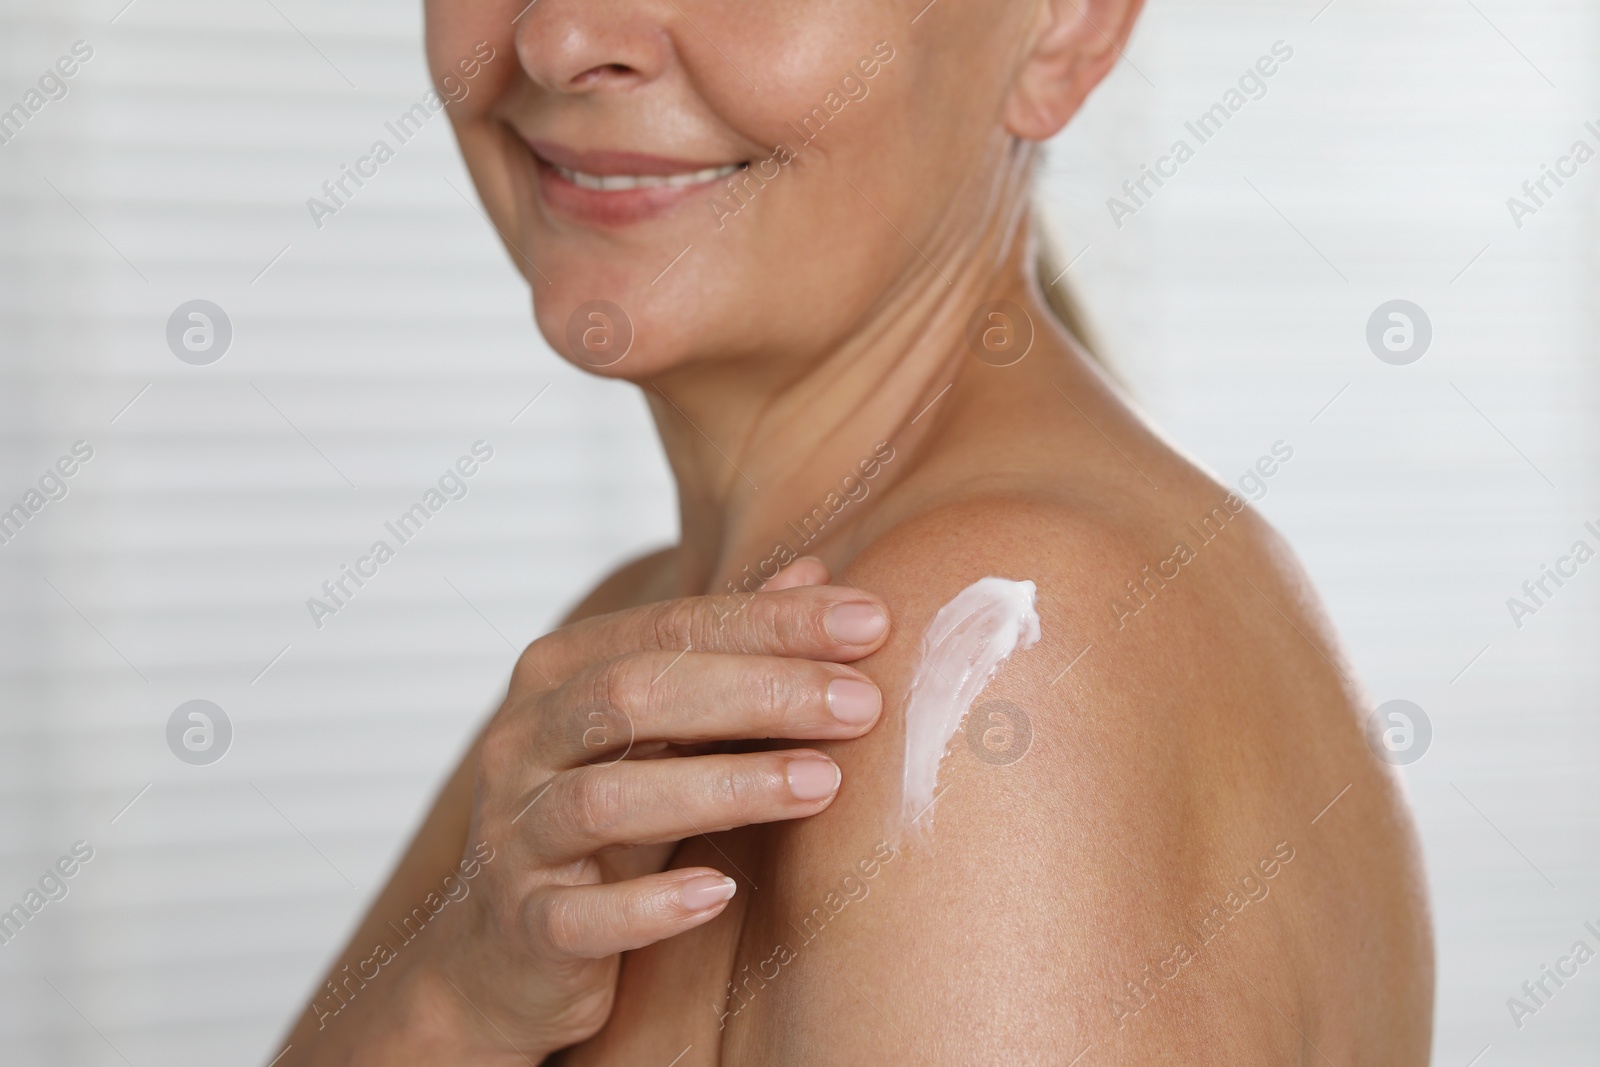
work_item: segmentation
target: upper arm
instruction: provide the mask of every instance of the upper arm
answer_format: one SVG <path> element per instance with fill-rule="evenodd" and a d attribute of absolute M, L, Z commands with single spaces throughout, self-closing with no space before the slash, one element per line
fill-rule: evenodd
<path fill-rule="evenodd" d="M 1208 583 L 1170 584 L 1165 622 L 1154 615 L 1119 628 L 1110 595 L 1148 559 L 1147 544 L 1055 506 L 989 502 L 947 509 L 880 541 L 842 576 L 888 602 L 895 630 L 884 650 L 859 664 L 885 691 L 885 718 L 870 736 L 829 748 L 845 775 L 840 797 L 826 813 L 781 829 L 775 928 L 752 940 L 773 945 L 748 963 L 786 989 L 753 1002 L 748 1030 L 732 1038 L 823 1062 L 1068 1062 L 1087 1046 L 1111 1044 L 1147 1063 L 1167 1054 L 1202 1063 L 1193 1046 L 1223 1000 L 1250 994 L 1199 981 L 1167 987 L 1162 1011 L 1119 1016 L 1127 982 L 1140 980 L 1146 964 L 1170 958 L 1193 910 L 1234 872 L 1207 870 L 1214 855 L 1270 850 L 1278 838 L 1265 825 L 1241 834 L 1238 818 L 1193 769 L 1197 752 L 1221 753 L 1213 735 L 1242 679 L 1207 672 L 1208 642 L 1226 640 L 1173 621 L 1190 617 L 1193 599 L 1215 601 Z M 907 688 L 921 660 L 922 631 L 942 605 L 973 581 L 989 575 L 1036 582 L 1041 640 L 1011 657 L 977 699 L 940 765 L 930 834 L 905 835 L 897 850 Z"/>

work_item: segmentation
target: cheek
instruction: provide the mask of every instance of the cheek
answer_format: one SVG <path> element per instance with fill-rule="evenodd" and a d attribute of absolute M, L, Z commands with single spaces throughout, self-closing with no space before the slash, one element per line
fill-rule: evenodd
<path fill-rule="evenodd" d="M 798 148 L 796 131 L 808 132 L 802 121 L 820 107 L 828 123 L 816 136 L 817 146 L 846 142 L 859 135 L 867 125 L 861 112 L 873 107 L 879 86 L 893 73 L 894 61 L 882 67 L 873 79 L 862 78 L 856 64 L 872 57 L 875 44 L 887 40 L 903 55 L 910 27 L 882 18 L 883 11 L 857 10 L 849 18 L 807 14 L 799 23 L 779 15 L 753 20 L 746 4 L 719 14 L 723 26 L 739 28 L 735 44 L 744 57 L 737 62 L 756 84 L 755 92 L 742 78 L 729 85 L 725 98 L 714 103 L 720 113 L 750 139 L 766 145 L 785 140 Z M 851 100 L 841 84 L 851 78 L 866 99 Z M 844 102 L 842 110 L 829 113 L 830 93 L 835 107 Z"/>
<path fill-rule="evenodd" d="M 701 277 L 694 292 L 730 285 L 735 300 L 748 299 L 763 310 L 752 328 L 780 336 L 785 343 L 802 343 L 835 333 L 838 322 L 855 322 L 881 291 L 881 281 L 919 255 L 894 229 L 900 226 L 918 245 L 926 216 L 925 161 L 920 163 L 904 131 L 917 109 L 911 90 L 908 28 L 899 20 L 870 20 L 857 11 L 850 19 L 816 19 L 786 31 L 778 26 L 749 26 L 749 16 L 727 15 L 724 26 L 746 25 L 735 44 L 760 91 L 753 94 L 741 80 L 725 98 L 711 102 L 721 116 L 754 143 L 791 148 L 794 159 L 760 173 L 767 180 L 744 203 L 724 195 L 718 199 L 737 213 L 720 221 L 709 203 L 704 208 L 706 247 L 718 253 L 700 265 L 710 276 L 721 268 L 722 278 Z M 894 49 L 892 60 L 877 63 L 873 78 L 863 78 L 857 65 L 886 40 Z M 865 95 L 851 100 L 840 84 L 852 76 Z"/>
<path fill-rule="evenodd" d="M 425 7 L 426 52 L 429 70 L 436 90 L 446 76 L 455 76 L 459 81 L 462 61 L 477 61 L 482 68 L 470 82 L 471 90 L 459 104 L 451 104 L 451 116 L 457 124 L 482 117 L 489 105 L 512 81 L 516 73 L 513 20 L 523 4 L 501 0 L 427 0 Z M 483 62 L 484 44 L 493 49 L 494 60 Z"/>

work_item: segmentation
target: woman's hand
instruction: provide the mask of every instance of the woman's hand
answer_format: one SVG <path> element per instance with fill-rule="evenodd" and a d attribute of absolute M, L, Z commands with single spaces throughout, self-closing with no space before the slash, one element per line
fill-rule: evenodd
<path fill-rule="evenodd" d="M 880 716 L 882 695 L 862 673 L 842 664 L 875 652 L 889 630 L 883 603 L 851 588 L 826 586 L 827 572 L 817 560 L 800 560 L 752 597 L 699 597 L 671 601 L 581 621 L 533 642 L 518 660 L 507 697 L 482 735 L 467 855 L 483 863 L 468 897 L 443 911 L 417 946 L 425 957 L 406 969 L 412 985 L 405 998 L 458 1053 L 531 1061 L 595 1034 L 610 1014 L 621 954 L 707 923 L 724 909 L 737 887 L 724 873 L 707 867 L 663 870 L 676 843 L 690 836 L 816 814 L 829 806 L 841 782 L 837 765 L 812 748 L 731 752 L 716 743 L 763 738 L 846 739 L 865 734 Z"/>

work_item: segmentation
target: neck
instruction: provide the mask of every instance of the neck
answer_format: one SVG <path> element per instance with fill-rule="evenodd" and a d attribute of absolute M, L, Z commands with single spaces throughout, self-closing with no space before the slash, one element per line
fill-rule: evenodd
<path fill-rule="evenodd" d="M 678 486 L 681 532 L 677 569 L 681 594 L 751 589 L 794 555 L 829 555 L 829 548 L 879 508 L 889 489 L 921 467 L 940 433 L 981 392 L 963 381 L 977 362 L 965 335 L 976 308 L 990 300 L 1007 299 L 1036 318 L 1047 313 L 1032 293 L 1027 200 L 1033 153 L 1018 144 L 1005 153 L 1005 165 L 987 168 L 972 217 L 949 225 L 920 251 L 859 330 L 834 349 L 775 364 L 752 361 L 694 361 L 642 383 Z"/>

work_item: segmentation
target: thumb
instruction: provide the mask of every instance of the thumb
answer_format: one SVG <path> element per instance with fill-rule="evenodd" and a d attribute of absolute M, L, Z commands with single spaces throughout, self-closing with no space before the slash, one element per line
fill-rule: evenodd
<path fill-rule="evenodd" d="M 766 592 L 775 591 L 804 586 L 826 585 L 831 579 L 831 574 L 826 564 L 815 556 L 805 556 L 796 559 L 784 567 L 772 578 L 763 583 L 761 591 Z"/>

